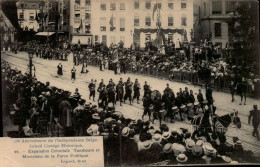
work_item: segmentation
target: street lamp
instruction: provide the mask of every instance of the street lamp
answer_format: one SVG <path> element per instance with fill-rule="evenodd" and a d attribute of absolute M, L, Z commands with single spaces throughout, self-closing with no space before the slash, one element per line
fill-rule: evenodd
<path fill-rule="evenodd" d="M 32 77 L 32 61 L 34 52 L 35 51 L 31 49 L 28 51 L 29 61 L 29 65 L 30 73 L 30 77 Z"/>

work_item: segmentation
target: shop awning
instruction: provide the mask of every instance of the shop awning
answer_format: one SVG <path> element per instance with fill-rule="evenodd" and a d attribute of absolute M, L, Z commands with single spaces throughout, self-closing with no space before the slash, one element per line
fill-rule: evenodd
<path fill-rule="evenodd" d="M 36 34 L 34 35 L 41 36 L 50 36 L 54 34 L 56 32 L 39 32 Z"/>
<path fill-rule="evenodd" d="M 78 44 L 78 41 L 80 41 L 80 44 L 83 45 L 90 45 L 92 41 L 92 35 L 87 35 L 89 36 L 73 36 L 72 39 L 71 44 Z"/>

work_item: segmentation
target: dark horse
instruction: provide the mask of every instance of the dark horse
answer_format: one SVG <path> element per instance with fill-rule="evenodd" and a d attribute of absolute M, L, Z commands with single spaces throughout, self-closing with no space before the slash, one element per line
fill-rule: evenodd
<path fill-rule="evenodd" d="M 210 123 L 210 112 L 208 111 L 209 112 L 205 112 L 205 114 L 201 116 L 195 116 L 191 121 L 191 123 L 195 130 L 200 129 L 204 129 L 209 132 L 215 131 L 226 132 L 230 124 L 232 123 L 237 126 L 236 127 L 240 129 L 241 127 L 241 122 L 239 117 L 238 116 L 238 112 L 232 112 L 232 113 L 221 116 L 213 115 L 212 119 L 212 123 Z"/>

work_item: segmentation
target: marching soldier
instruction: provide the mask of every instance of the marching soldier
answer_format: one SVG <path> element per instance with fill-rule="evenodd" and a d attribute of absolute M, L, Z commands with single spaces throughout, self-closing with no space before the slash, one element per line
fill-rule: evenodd
<path fill-rule="evenodd" d="M 145 96 L 144 95 L 143 102 L 144 112 L 142 116 L 142 119 L 144 119 L 144 116 L 148 114 L 149 118 L 149 122 L 150 120 L 151 112 L 149 106 L 150 108 L 151 101 L 148 94 Z"/>
<path fill-rule="evenodd" d="M 113 108 L 115 105 L 115 90 L 114 86 L 115 86 L 112 80 L 112 78 L 109 82 L 109 84 L 107 86 L 107 91 L 108 99 L 108 103 L 112 102 L 113 104 Z"/>
<path fill-rule="evenodd" d="M 140 85 L 138 81 L 138 79 L 136 79 L 134 85 L 134 95 L 133 99 L 137 98 L 137 103 L 139 104 L 140 90 Z"/>
<path fill-rule="evenodd" d="M 203 106 L 204 97 L 203 99 L 203 94 L 201 93 L 201 89 L 199 89 L 199 92 L 197 96 L 197 99 L 203 109 L 204 104 Z"/>
<path fill-rule="evenodd" d="M 132 93 L 132 86 L 133 84 L 130 80 L 130 76 L 127 80 L 127 82 L 125 82 L 125 91 L 124 102 L 124 104 L 127 99 L 128 97 L 131 105 L 132 103 L 132 95 L 131 97 Z"/>
<path fill-rule="evenodd" d="M 90 101 L 92 96 L 93 96 L 93 100 L 95 103 L 95 90 L 96 84 L 96 79 L 94 84 L 93 82 L 93 79 L 91 79 L 91 82 L 88 87 L 90 92 L 89 99 Z"/>
<path fill-rule="evenodd" d="M 124 93 L 124 86 L 123 88 L 124 84 L 122 80 L 122 78 L 120 78 L 120 80 L 116 87 L 116 90 L 117 96 L 116 100 L 119 100 L 120 102 L 120 106 L 122 106 L 123 97 Z"/>
<path fill-rule="evenodd" d="M 149 86 L 147 83 L 147 81 L 145 81 L 145 83 L 143 87 L 144 93 L 144 98 L 148 92 Z"/>

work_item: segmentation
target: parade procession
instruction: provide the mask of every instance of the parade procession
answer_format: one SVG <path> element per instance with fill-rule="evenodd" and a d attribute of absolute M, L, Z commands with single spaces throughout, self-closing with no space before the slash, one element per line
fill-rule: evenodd
<path fill-rule="evenodd" d="M 260 138 L 258 129 L 260 122 L 260 106 L 259 29 L 258 18 L 259 2 L 252 0 L 183 0 L 179 1 L 171 0 L 96 0 L 22 0 L 6 1 L 1 2 L 1 76 L 3 137 L 20 138 L 65 137 L 99 136 L 103 137 L 104 159 L 104 166 L 136 166 L 217 165 L 260 164 Z"/>

